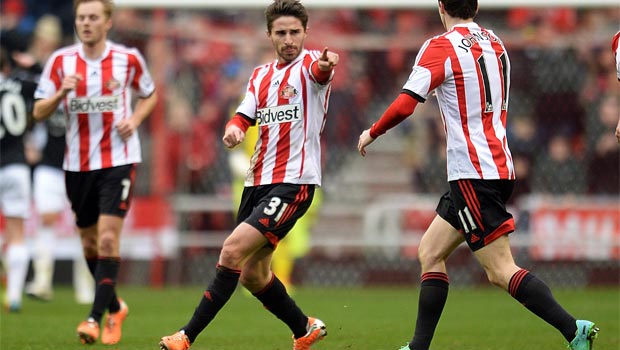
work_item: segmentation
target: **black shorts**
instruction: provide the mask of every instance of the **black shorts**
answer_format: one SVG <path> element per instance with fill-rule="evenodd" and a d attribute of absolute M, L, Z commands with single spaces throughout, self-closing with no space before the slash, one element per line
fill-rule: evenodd
<path fill-rule="evenodd" d="M 270 245 L 275 248 L 280 240 L 284 238 L 293 227 L 297 220 L 305 214 L 312 202 L 315 190 L 315 185 L 303 185 L 280 183 L 282 184 L 264 185 L 253 187 L 245 187 L 242 196 L 237 218 L 237 224 L 244 222 L 252 226 L 261 232 L 268 240 Z"/>
<path fill-rule="evenodd" d="M 97 223 L 100 214 L 104 214 L 118 216 L 124 218 L 128 210 L 132 196 L 136 164 L 130 164 L 121 166 L 96 170 L 85 172 L 65 172 L 65 183 L 68 197 L 71 203 L 72 210 L 74 213 L 77 226 L 82 228 L 91 226 Z"/>
<path fill-rule="evenodd" d="M 442 196 L 437 207 L 436 212 L 464 235 L 468 245 L 472 251 L 476 251 L 503 235 L 513 232 L 515 228 L 513 216 L 506 210 L 506 203 L 513 191 L 514 185 L 514 180 L 492 180 L 462 179 L 448 182 L 451 190 Z"/>

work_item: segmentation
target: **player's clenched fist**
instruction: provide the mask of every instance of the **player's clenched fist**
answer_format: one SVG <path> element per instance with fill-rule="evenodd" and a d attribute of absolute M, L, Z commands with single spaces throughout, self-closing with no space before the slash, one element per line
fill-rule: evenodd
<path fill-rule="evenodd" d="M 77 74 L 73 75 L 68 75 L 64 77 L 62 81 L 61 90 L 63 97 L 70 91 L 75 90 L 77 86 L 77 85 L 83 78 L 80 74 Z"/>
<path fill-rule="evenodd" d="M 234 147 L 243 141 L 245 134 L 240 128 L 234 125 L 229 125 L 226 129 L 222 140 L 225 146 L 229 148 L 233 148 Z"/>

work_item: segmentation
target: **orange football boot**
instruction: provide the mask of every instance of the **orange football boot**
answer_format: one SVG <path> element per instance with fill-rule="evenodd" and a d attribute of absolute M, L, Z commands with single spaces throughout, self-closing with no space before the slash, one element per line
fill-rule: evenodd
<path fill-rule="evenodd" d="M 190 347 L 190 342 L 188 337 L 183 332 L 179 331 L 172 335 L 168 336 L 162 337 L 159 345 L 161 350 L 188 350 Z"/>
<path fill-rule="evenodd" d="M 119 298 L 118 300 L 120 305 L 119 311 L 115 313 L 110 313 L 107 315 L 102 334 L 101 340 L 103 344 L 109 345 L 118 343 L 120 341 L 122 332 L 122 326 L 123 322 L 127 316 L 129 311 L 127 304 L 123 300 Z"/>
<path fill-rule="evenodd" d="M 327 334 L 326 327 L 324 323 L 320 320 L 312 317 L 308 317 L 307 333 L 304 336 L 294 340 L 293 350 L 310 350 L 312 345 L 324 338 Z"/>
<path fill-rule="evenodd" d="M 77 328 L 77 332 L 79 339 L 82 344 L 91 344 L 95 343 L 99 336 L 99 324 L 95 321 L 90 319 L 80 323 Z"/>

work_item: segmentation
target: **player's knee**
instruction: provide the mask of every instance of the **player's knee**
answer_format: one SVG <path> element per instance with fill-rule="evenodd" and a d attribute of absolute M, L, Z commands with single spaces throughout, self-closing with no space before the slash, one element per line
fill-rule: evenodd
<path fill-rule="evenodd" d="M 98 251 L 99 255 L 106 256 L 118 256 L 118 244 L 116 236 L 113 231 L 105 231 L 100 234 L 98 245 Z"/>
<path fill-rule="evenodd" d="M 420 244 L 418 252 L 418 259 L 420 262 L 421 266 L 429 267 L 444 263 L 444 259 L 442 255 L 438 251 L 433 249 L 433 247 L 427 247 Z"/>
<path fill-rule="evenodd" d="M 243 257 L 238 251 L 238 250 L 231 246 L 225 244 L 221 250 L 219 260 L 219 264 L 230 268 L 237 269 L 241 269 L 241 264 Z"/>
<path fill-rule="evenodd" d="M 82 237 L 81 241 L 85 256 L 87 256 L 92 255 L 87 253 L 94 253 L 94 255 L 96 255 L 97 247 L 97 242 L 96 238 L 92 237 Z"/>

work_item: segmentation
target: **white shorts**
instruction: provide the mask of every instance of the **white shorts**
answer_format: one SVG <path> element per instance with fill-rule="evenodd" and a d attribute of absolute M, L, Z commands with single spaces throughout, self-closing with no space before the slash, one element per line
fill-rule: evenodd
<path fill-rule="evenodd" d="M 5 217 L 26 218 L 30 215 L 31 197 L 31 184 L 30 167 L 25 164 L 11 164 L 0 168 L 0 209 Z"/>
<path fill-rule="evenodd" d="M 64 170 L 50 166 L 40 165 L 35 168 L 33 177 L 34 199 L 36 209 L 39 214 L 56 213 L 61 212 L 70 205 L 66 194 Z"/>

